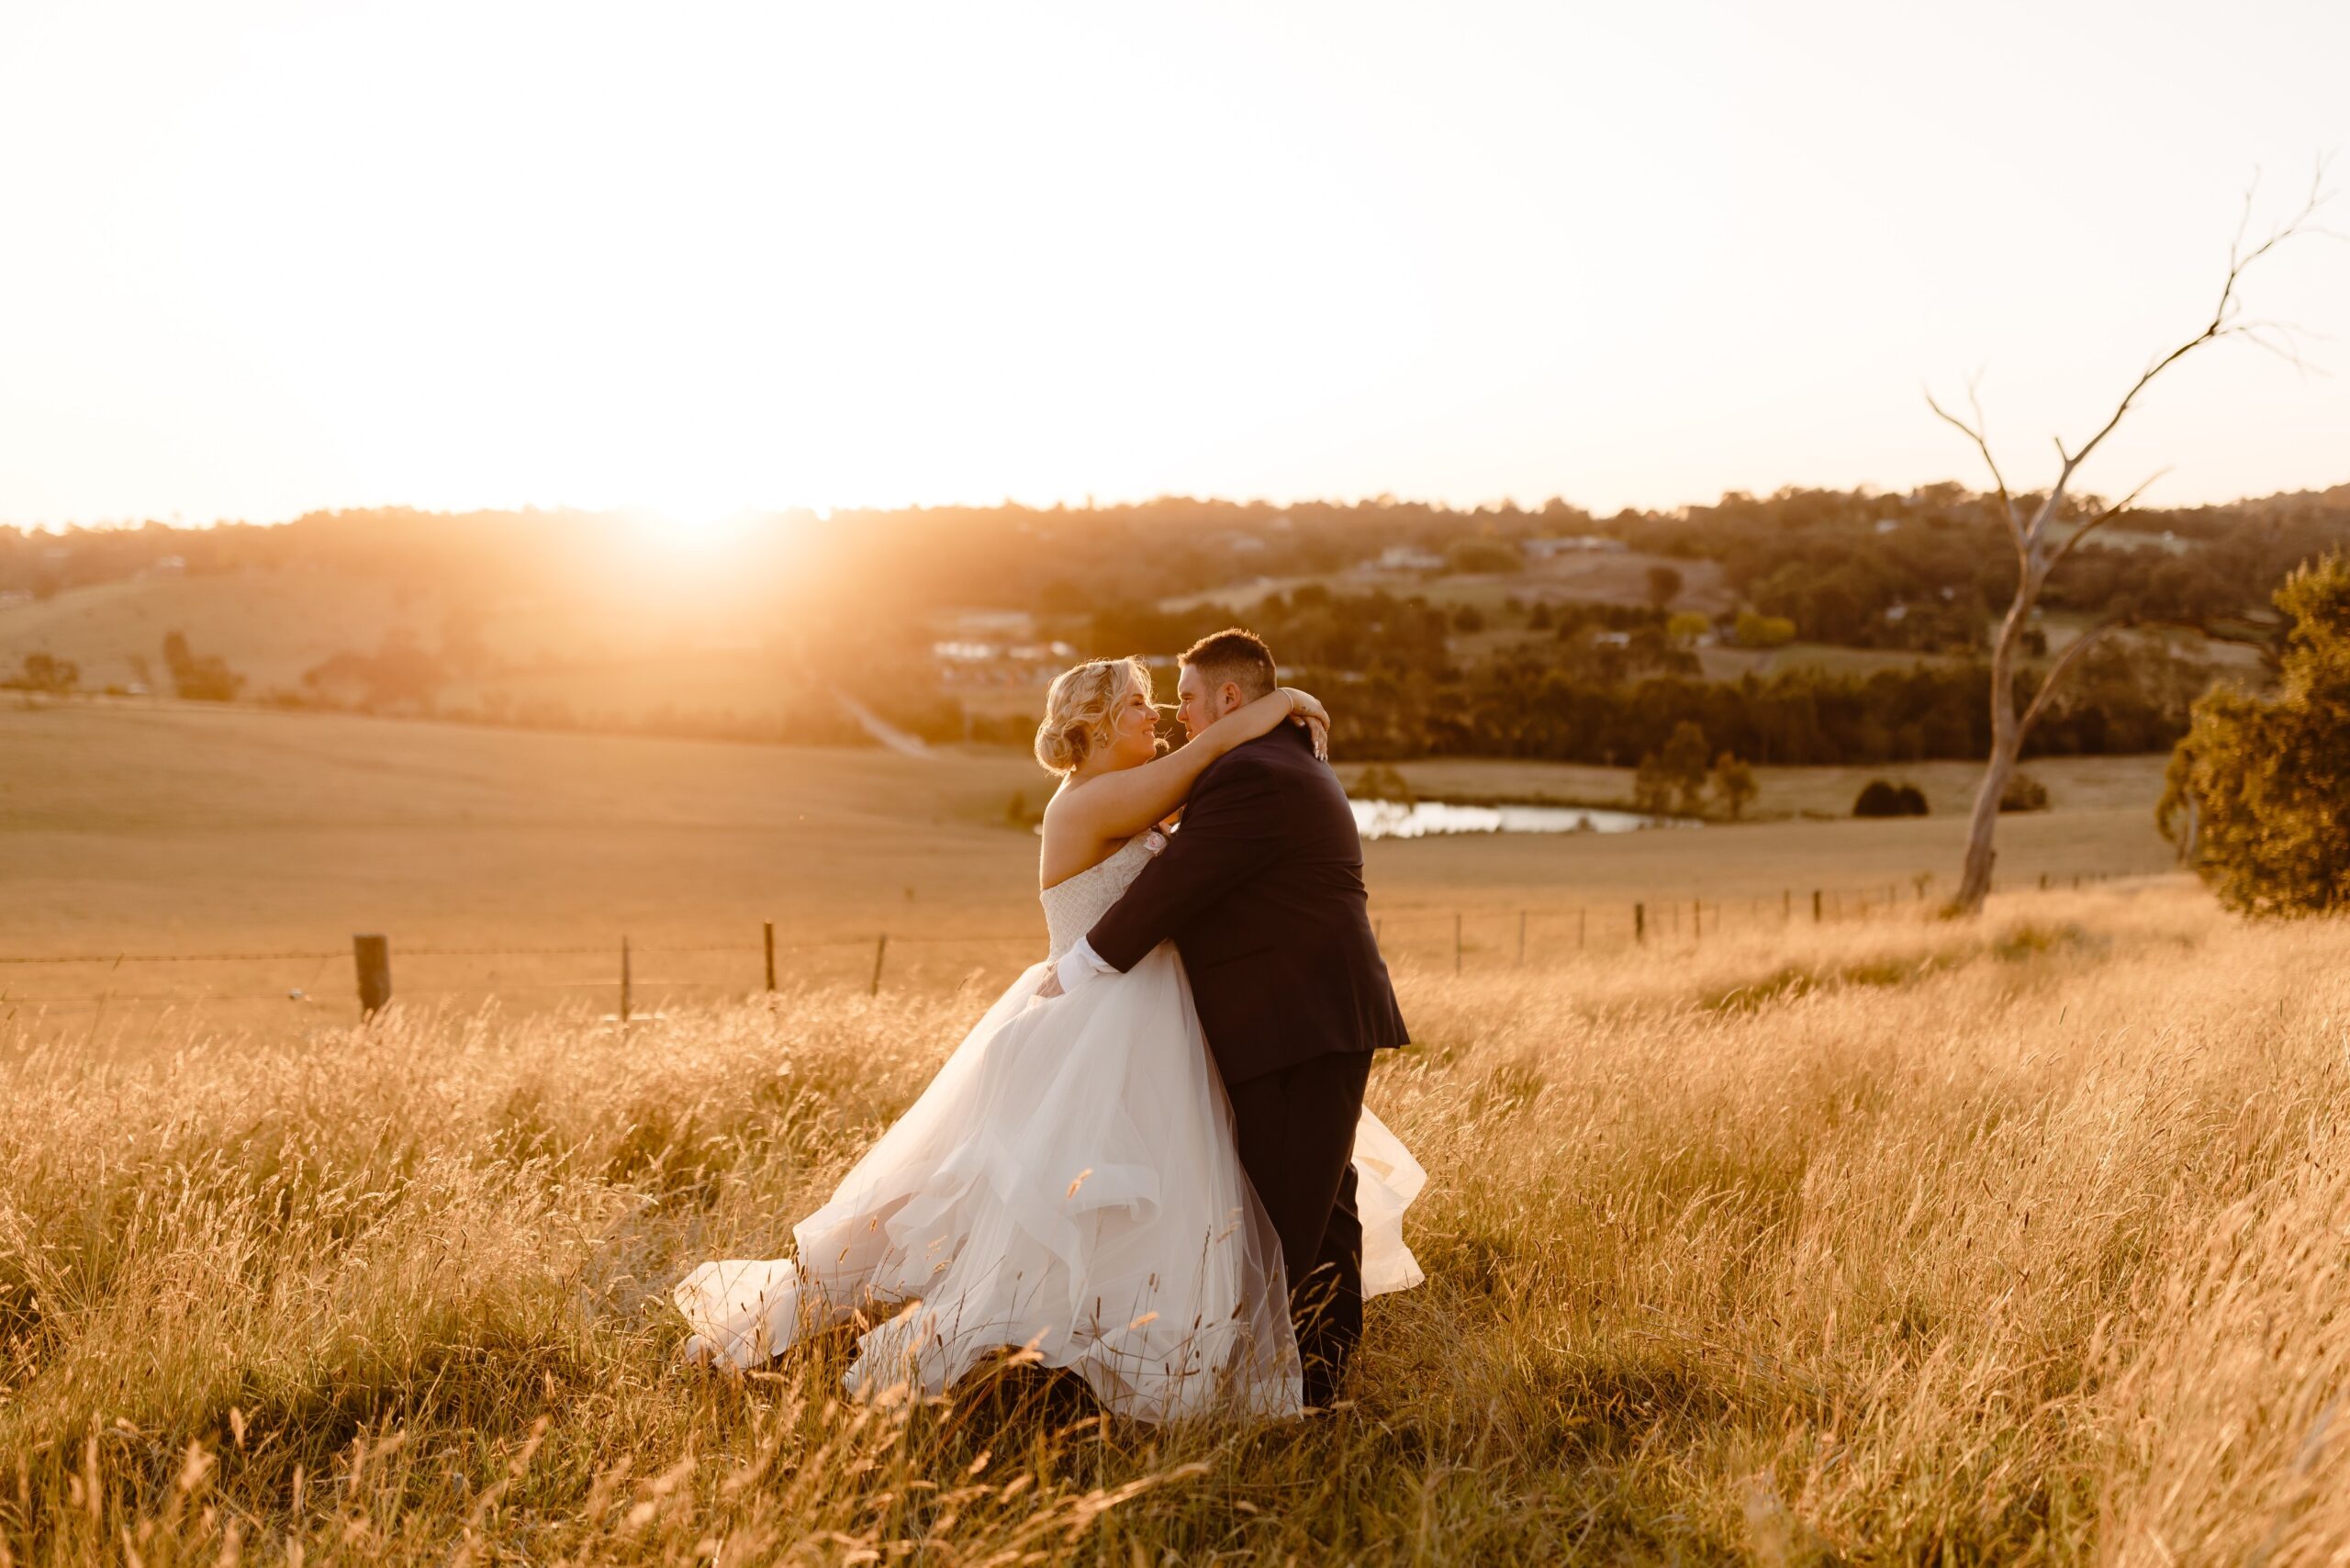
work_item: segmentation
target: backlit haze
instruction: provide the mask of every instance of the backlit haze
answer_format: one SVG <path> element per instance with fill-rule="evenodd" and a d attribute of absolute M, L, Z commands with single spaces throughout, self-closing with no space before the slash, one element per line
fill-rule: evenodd
<path fill-rule="evenodd" d="M 2260 177 L 2257 226 L 2300 205 L 2316 156 L 2350 141 L 2350 8 L 2333 5 L 1644 6 L 697 6 L 11 2 L 0 25 L 0 523 L 285 518 L 322 507 L 649 506 L 691 524 L 739 510 L 1208 494 L 1665 506 L 1782 486 L 1980 482 L 1972 454 L 1923 408 L 1922 383 L 1958 397 L 1975 371 L 2013 479 L 2042 482 L 2054 432 L 2079 442 L 2152 354 L 2193 331 L 2215 296 L 2244 187 Z M 2084 477 L 2108 494 L 2171 465 L 2153 500 L 2173 505 L 2350 480 L 2350 245 L 2317 240 L 2251 276 L 2250 312 L 2303 325 L 2318 375 L 2232 344 L 2181 366 Z"/>

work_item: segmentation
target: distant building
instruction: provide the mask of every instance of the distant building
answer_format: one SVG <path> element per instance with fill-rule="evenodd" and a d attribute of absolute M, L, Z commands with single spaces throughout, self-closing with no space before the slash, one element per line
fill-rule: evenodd
<path fill-rule="evenodd" d="M 1900 521 L 1897 519 L 1879 519 L 1874 524 L 1874 532 L 1879 535 L 1886 535 L 1898 531 L 1901 526 Z"/>
<path fill-rule="evenodd" d="M 1005 644 L 969 639 L 951 639 L 933 642 L 932 656 L 949 666 L 1026 665 L 1031 666 L 1058 665 L 1074 659 L 1079 650 L 1065 641 Z"/>
<path fill-rule="evenodd" d="M 1443 556 L 1409 545 L 1398 545 L 1388 548 L 1377 560 L 1377 569 L 1391 571 L 1440 570 L 1446 565 Z"/>
<path fill-rule="evenodd" d="M 1529 561 L 1548 560 L 1563 554 L 1583 553 L 1628 553 L 1629 547 L 1625 541 L 1605 536 L 1582 535 L 1569 537 L 1528 539 L 1522 543 L 1523 553 Z"/>
<path fill-rule="evenodd" d="M 963 610 L 946 612 L 934 622 L 934 625 L 955 638 L 964 640 L 997 640 L 1008 642 L 1024 640 L 1034 634 L 1034 617 L 1023 611 L 992 610 Z"/>
<path fill-rule="evenodd" d="M 1248 554 L 1262 552 L 1266 547 L 1264 541 L 1251 534 L 1236 533 L 1228 539 L 1228 549 L 1234 554 Z"/>

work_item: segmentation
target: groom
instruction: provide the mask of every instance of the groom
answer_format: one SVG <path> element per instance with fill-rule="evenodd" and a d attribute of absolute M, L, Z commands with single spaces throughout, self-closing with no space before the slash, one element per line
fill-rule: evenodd
<path fill-rule="evenodd" d="M 1351 1151 L 1372 1052 L 1409 1039 L 1368 916 L 1360 839 L 1345 792 L 1302 728 L 1285 723 L 1213 763 L 1194 784 L 1181 827 L 1106 916 L 1059 962 L 1058 987 L 1071 991 L 1101 973 L 1127 970 L 1163 940 L 1172 938 L 1185 962 L 1199 1017 L 1234 1110 L 1239 1159 L 1280 1238 L 1304 1371 L 1305 1404 L 1324 1407 L 1334 1402 L 1362 1325 L 1361 1244 Z M 1276 688 L 1275 664 L 1267 644 L 1250 633 L 1231 629 L 1201 641 L 1180 657 L 1179 716 L 1189 735 Z"/>

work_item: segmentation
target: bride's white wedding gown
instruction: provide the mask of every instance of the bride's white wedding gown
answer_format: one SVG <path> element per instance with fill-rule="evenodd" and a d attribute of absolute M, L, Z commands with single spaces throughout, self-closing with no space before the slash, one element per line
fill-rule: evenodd
<path fill-rule="evenodd" d="M 1044 1364 L 1078 1372 L 1109 1410 L 1148 1422 L 1214 1411 L 1292 1412 L 1301 1405 L 1299 1369 L 1276 1239 L 1237 1161 L 1229 1111 L 1174 946 L 1164 943 L 1124 977 L 1105 976 L 1063 998 L 1035 996 L 1053 963 L 1115 902 L 1150 857 L 1139 837 L 1097 866 L 1044 892 L 1051 956 L 1022 975 L 979 1021 L 912 1107 L 850 1170 L 829 1202 L 795 1228 L 796 1260 L 704 1262 L 675 1287 L 672 1297 L 694 1331 L 689 1355 L 754 1367 L 803 1334 L 861 1311 L 867 1324 L 847 1380 L 853 1392 L 906 1382 L 935 1394 L 999 1348 L 1031 1348 Z M 1368 1110 L 1355 1138 L 1366 1296 L 1414 1286 L 1423 1276 L 1402 1238 L 1401 1215 L 1426 1181 L 1421 1167 Z"/>

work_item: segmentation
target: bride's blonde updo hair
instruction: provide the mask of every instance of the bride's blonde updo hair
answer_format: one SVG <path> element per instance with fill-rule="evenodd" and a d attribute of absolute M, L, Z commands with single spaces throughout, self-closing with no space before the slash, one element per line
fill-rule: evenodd
<path fill-rule="evenodd" d="M 1052 682 L 1035 743 L 1035 755 L 1046 770 L 1067 776 L 1088 758 L 1109 749 L 1114 715 L 1129 692 L 1139 689 L 1147 699 L 1155 689 L 1148 667 L 1140 656 L 1121 659 L 1091 661 L 1065 671 Z"/>

